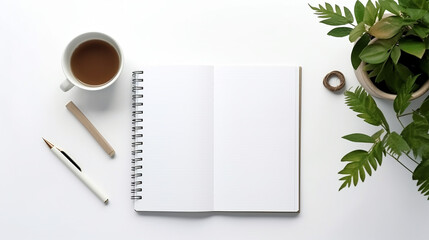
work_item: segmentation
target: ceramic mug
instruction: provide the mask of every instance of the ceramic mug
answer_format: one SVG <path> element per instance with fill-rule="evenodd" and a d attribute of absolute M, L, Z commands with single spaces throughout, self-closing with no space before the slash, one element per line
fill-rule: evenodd
<path fill-rule="evenodd" d="M 94 91 L 103 89 L 113 84 L 118 78 L 122 70 L 123 66 L 123 58 L 121 50 L 119 46 L 115 40 L 109 36 L 105 34 L 97 32 L 89 32 L 80 35 L 74 38 L 67 46 L 64 51 L 62 59 L 62 66 L 66 79 L 61 83 L 60 87 L 65 93 L 75 86 L 80 88 L 86 90 Z M 91 40 L 99 40 L 103 41 L 113 47 L 116 51 L 118 55 L 119 59 L 119 66 L 114 76 L 109 80 L 102 84 L 94 85 L 86 84 L 82 82 L 74 75 L 72 70 L 71 63 L 72 56 L 76 49 L 83 43 L 90 41 Z"/>

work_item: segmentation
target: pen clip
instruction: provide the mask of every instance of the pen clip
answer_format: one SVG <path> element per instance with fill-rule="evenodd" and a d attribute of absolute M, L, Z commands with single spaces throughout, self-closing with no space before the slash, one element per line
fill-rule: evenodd
<path fill-rule="evenodd" d="M 77 165 L 77 163 L 73 161 L 71 157 L 69 156 L 63 151 L 57 148 L 73 165 L 80 171 L 82 172 L 81 168 Z"/>

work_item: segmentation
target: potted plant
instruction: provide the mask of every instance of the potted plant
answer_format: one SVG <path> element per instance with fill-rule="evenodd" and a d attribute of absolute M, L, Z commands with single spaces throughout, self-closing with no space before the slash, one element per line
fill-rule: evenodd
<path fill-rule="evenodd" d="M 416 110 L 408 110 L 410 101 L 427 91 L 429 84 L 427 80 L 429 75 L 429 54 L 427 50 L 429 46 L 429 0 L 399 0 L 399 4 L 393 0 L 380 0 L 373 2 L 369 0 L 365 6 L 358 0 L 354 7 L 354 15 L 348 8 L 344 7 L 342 12 L 340 6 L 327 4 L 316 7 L 310 6 L 321 19 L 323 24 L 337 26 L 327 34 L 336 37 L 343 37 L 348 36 L 350 42 L 356 42 L 351 53 L 351 61 L 359 81 L 364 88 L 359 87 L 352 91 L 345 91 L 346 103 L 361 118 L 367 123 L 379 127 L 379 130 L 372 134 L 355 133 L 342 137 L 348 141 L 370 144 L 369 150 L 355 150 L 345 155 L 340 161 L 347 163 L 340 172 L 342 184 L 338 190 L 358 184 L 359 180 L 364 181 L 367 175 L 371 175 L 382 163 L 383 158 L 389 156 L 411 173 L 413 179 L 417 181 L 418 189 L 425 197 L 429 195 L 429 100 L 427 97 Z M 388 122 L 372 97 L 367 91 L 375 96 L 394 100 L 393 109 L 402 128 L 398 131 L 391 130 Z M 416 166 L 413 171 L 405 165 L 404 161 L 411 161 Z M 386 11 L 391 14 L 385 16 Z"/>
<path fill-rule="evenodd" d="M 424 94 L 429 88 L 429 55 L 425 52 L 429 45 L 429 17 L 426 0 L 402 0 L 397 3 L 393 0 L 380 0 L 374 4 L 369 0 L 365 7 L 360 1 L 356 2 L 354 9 L 354 16 L 348 8 L 344 7 L 344 13 L 336 4 L 334 9 L 328 2 L 324 6 L 314 7 L 310 6 L 322 20 L 321 22 L 329 25 L 340 26 L 331 30 L 328 34 L 335 37 L 349 37 L 350 42 L 355 42 L 351 55 L 351 61 L 358 79 L 362 86 L 373 96 L 393 100 L 399 89 L 409 75 L 418 76 L 413 88 L 412 100 Z M 386 10 L 391 13 L 385 15 Z"/>

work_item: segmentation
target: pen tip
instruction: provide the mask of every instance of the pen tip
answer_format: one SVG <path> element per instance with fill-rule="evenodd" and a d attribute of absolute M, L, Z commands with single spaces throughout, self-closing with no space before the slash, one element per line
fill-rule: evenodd
<path fill-rule="evenodd" d="M 48 146 L 48 147 L 52 149 L 54 146 L 54 145 L 42 137 L 42 138 Z"/>

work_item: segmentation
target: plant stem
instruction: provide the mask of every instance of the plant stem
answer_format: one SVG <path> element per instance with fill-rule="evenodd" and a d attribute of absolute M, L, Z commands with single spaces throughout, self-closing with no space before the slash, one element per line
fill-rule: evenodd
<path fill-rule="evenodd" d="M 404 153 L 408 158 L 417 164 L 419 164 L 415 159 L 410 156 L 409 155 L 408 153 Z"/>
<path fill-rule="evenodd" d="M 386 153 L 391 156 L 393 158 L 399 163 L 412 174 L 413 172 L 400 161 L 399 158 L 396 157 L 392 154 L 388 152 Z"/>
<path fill-rule="evenodd" d="M 398 115 L 396 115 L 397 118 L 402 127 L 402 128 L 406 128 L 405 127 L 401 120 L 400 121 L 400 116 Z"/>
<path fill-rule="evenodd" d="M 397 115 L 397 117 L 402 117 L 406 116 L 411 115 L 414 113 L 412 112 L 404 114 L 400 115 Z"/>

